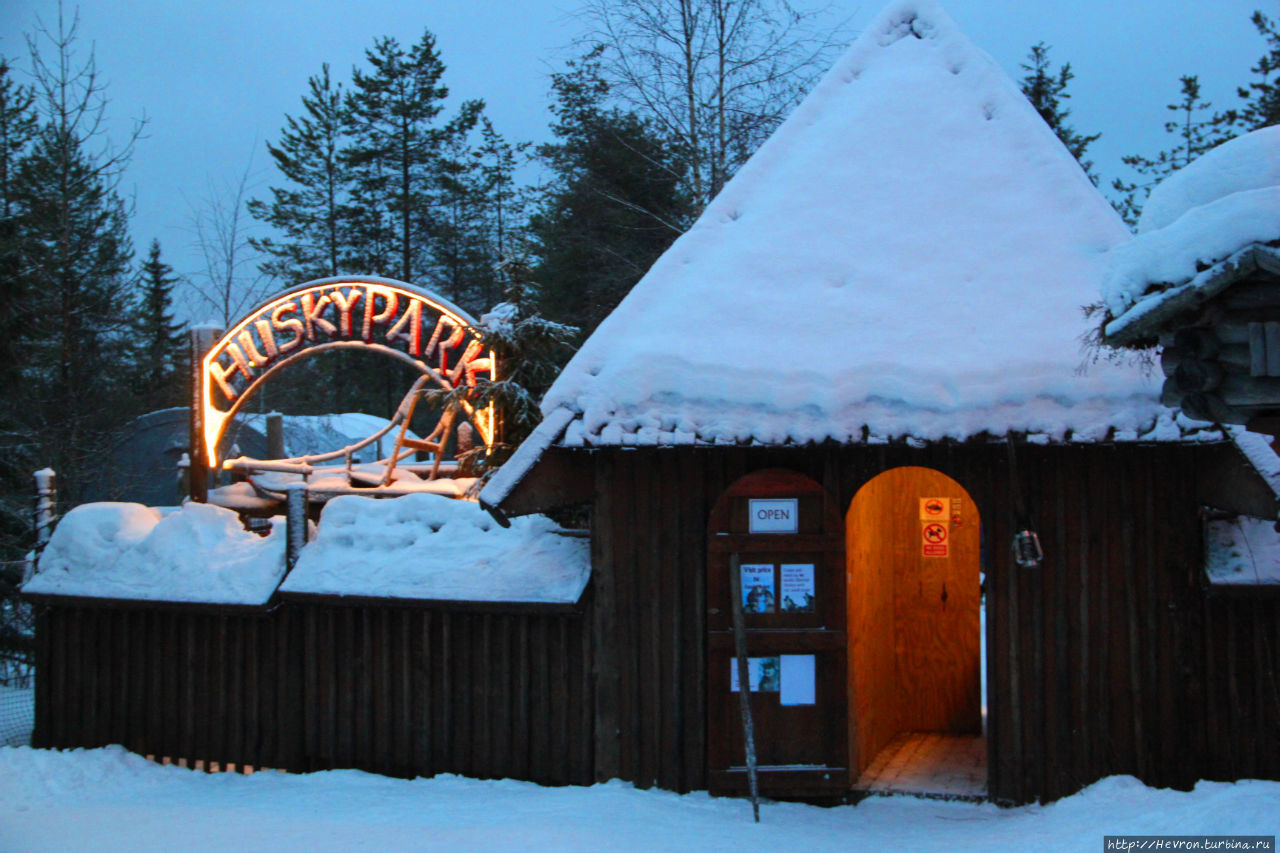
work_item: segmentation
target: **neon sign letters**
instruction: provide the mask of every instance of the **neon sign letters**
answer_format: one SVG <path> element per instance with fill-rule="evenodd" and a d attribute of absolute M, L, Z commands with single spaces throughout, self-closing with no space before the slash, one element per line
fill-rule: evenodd
<path fill-rule="evenodd" d="M 278 370 L 300 357 L 336 347 L 359 347 L 376 351 L 413 364 L 443 389 L 475 384 L 478 375 L 496 379 L 496 356 L 485 347 L 469 315 L 439 297 L 402 282 L 376 278 L 334 278 L 310 282 L 287 291 L 258 306 L 223 335 L 202 358 L 200 389 L 205 450 L 210 465 L 217 465 L 217 447 L 227 423 L 261 385 Z M 492 413 L 468 412 L 486 444 L 492 441 Z"/>

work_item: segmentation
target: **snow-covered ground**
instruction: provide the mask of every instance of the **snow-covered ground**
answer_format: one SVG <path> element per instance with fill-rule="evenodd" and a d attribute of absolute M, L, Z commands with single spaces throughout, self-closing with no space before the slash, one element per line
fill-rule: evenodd
<path fill-rule="evenodd" d="M 1126 776 L 1102 780 L 1079 794 L 1050 805 L 1003 809 L 992 805 L 895 798 L 867 800 L 855 807 L 822 808 L 788 803 L 763 803 L 760 825 L 752 824 L 749 804 L 742 800 L 638 790 L 617 781 L 592 787 L 551 788 L 510 781 L 483 781 L 450 776 L 404 781 L 348 770 L 294 776 L 270 771 L 248 776 L 203 773 L 149 762 L 118 747 L 61 752 L 0 747 L 0 849 L 20 851 L 113 850 L 382 850 L 601 850 L 780 851 L 991 850 L 1098 851 L 1106 834 L 1276 834 L 1280 826 L 1280 782 L 1201 783 L 1192 794 L 1151 789 Z"/>

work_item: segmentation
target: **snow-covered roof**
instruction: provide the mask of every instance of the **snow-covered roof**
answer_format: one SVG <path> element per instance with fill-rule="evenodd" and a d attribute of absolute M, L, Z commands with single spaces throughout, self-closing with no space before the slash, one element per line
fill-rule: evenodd
<path fill-rule="evenodd" d="M 245 531 L 235 512 L 211 505 L 190 503 L 177 510 L 164 510 L 133 503 L 84 503 L 63 516 L 39 560 L 38 571 L 23 587 L 24 594 L 230 605 L 263 605 L 269 600 L 284 574 L 285 533 L 283 523 L 275 525 L 265 538 Z"/>
<path fill-rule="evenodd" d="M 353 496 L 336 497 L 325 506 L 315 540 L 307 544 L 292 572 L 281 586 L 281 592 L 408 599 L 502 602 L 577 603 L 589 578 L 588 540 L 565 535 L 544 515 L 514 519 L 509 529 L 501 527 L 475 503 L 421 493 L 388 500 L 374 500 Z"/>
<path fill-rule="evenodd" d="M 1104 330 L 1108 339 L 1120 345 L 1152 334 L 1163 321 L 1203 303 L 1258 267 L 1280 274 L 1280 149 L 1280 127 L 1267 127 L 1222 144 L 1161 182 L 1151 193 L 1139 225 L 1139 235 L 1131 242 L 1116 248 L 1109 259 L 1101 295 L 1110 318 Z"/>
<path fill-rule="evenodd" d="M 1127 431 L 1134 436 L 1176 438 L 1182 433 L 1158 403 L 1157 381 L 1135 366 L 1096 362 L 1082 372 L 1083 306 L 1095 301 L 1105 252 L 1129 240 L 1128 230 L 1010 79 L 932 0 L 901 0 L 889 6 L 582 347 L 544 398 L 544 418 L 564 409 L 573 415 L 558 441 L 567 446 L 752 443 L 774 445 L 905 437 L 939 440 L 1015 430 L 1089 442 Z"/>

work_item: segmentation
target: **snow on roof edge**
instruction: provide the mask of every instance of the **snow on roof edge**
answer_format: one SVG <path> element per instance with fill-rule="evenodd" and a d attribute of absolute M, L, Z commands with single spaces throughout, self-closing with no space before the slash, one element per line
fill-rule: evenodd
<path fill-rule="evenodd" d="M 1191 310 L 1213 298 L 1240 279 L 1259 268 L 1280 267 L 1280 250 L 1260 243 L 1252 243 L 1213 264 L 1188 280 L 1162 290 L 1149 290 L 1120 314 L 1103 324 L 1103 336 L 1109 345 L 1125 346 L 1155 333 L 1158 326 L 1186 310 Z"/>
<path fill-rule="evenodd" d="M 1273 449 L 1270 439 L 1263 434 L 1249 431 L 1244 426 L 1227 426 L 1226 431 L 1229 438 L 1237 447 L 1250 465 L 1264 481 L 1278 502 L 1280 502 L 1280 458 Z"/>
<path fill-rule="evenodd" d="M 1081 430 L 1057 434 L 1022 425 L 1002 431 L 988 429 L 954 434 L 924 435 L 911 432 L 880 433 L 865 425 L 844 433 L 830 430 L 805 436 L 790 435 L 779 441 L 769 441 L 749 434 L 704 436 L 696 432 L 675 428 L 667 430 L 614 422 L 595 432 L 588 431 L 581 416 L 563 408 L 555 411 L 569 415 L 569 422 L 556 446 L 567 448 L 714 447 L 804 447 L 829 442 L 850 446 L 871 446 L 902 443 L 917 447 L 940 443 L 1004 442 L 1010 434 L 1021 437 L 1027 444 L 1042 445 L 1124 444 L 1212 444 L 1226 441 L 1227 437 L 1220 426 L 1187 418 L 1180 410 L 1162 409 L 1158 416 L 1136 427 L 1109 425 L 1103 430 Z"/>
<path fill-rule="evenodd" d="M 557 408 L 545 414 L 543 419 L 481 491 L 478 498 L 481 506 L 492 514 L 495 510 L 501 513 L 501 505 L 535 465 L 545 451 L 561 438 L 566 428 L 576 415 L 567 408 Z"/>

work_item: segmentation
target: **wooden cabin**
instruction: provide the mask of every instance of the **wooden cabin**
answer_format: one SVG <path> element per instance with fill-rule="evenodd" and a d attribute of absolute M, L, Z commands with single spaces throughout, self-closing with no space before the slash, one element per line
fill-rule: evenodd
<path fill-rule="evenodd" d="M 1224 143 L 1154 188 L 1132 243 L 1116 253 L 1104 290 L 1108 312 L 1103 325 L 1104 340 L 1116 347 L 1160 346 L 1164 402 L 1198 419 L 1226 424 L 1248 425 L 1250 429 L 1280 437 L 1280 159 L 1280 128 L 1268 127 Z"/>
<path fill-rule="evenodd" d="M 748 781 L 731 610 L 741 596 L 760 787 L 766 795 L 815 797 L 899 791 L 1023 802 L 1064 796 L 1108 774 L 1132 774 L 1152 785 L 1188 788 L 1198 780 L 1280 776 L 1280 708 L 1274 701 L 1280 610 L 1265 583 L 1231 599 L 1217 594 L 1206 570 L 1201 508 L 1275 519 L 1277 497 L 1263 457 L 1245 454 L 1222 430 L 1161 407 L 1159 386 L 1135 360 L 1089 357 L 1083 306 L 1095 302 L 1111 254 L 1130 243 L 1127 229 L 1010 81 L 933 2 L 893 3 L 584 345 L 543 401 L 544 422 L 480 496 L 483 502 L 509 516 L 571 502 L 591 506 L 595 775 L 679 790 L 746 791 Z"/>

